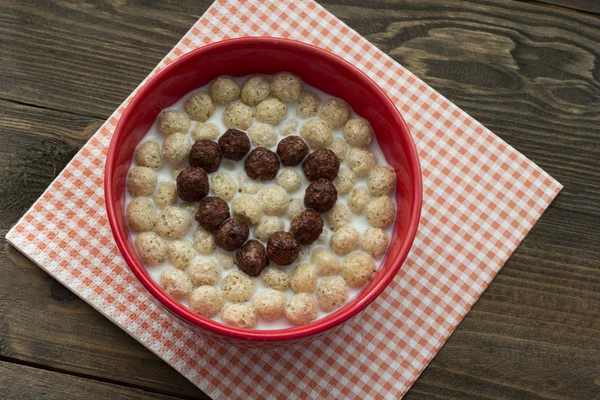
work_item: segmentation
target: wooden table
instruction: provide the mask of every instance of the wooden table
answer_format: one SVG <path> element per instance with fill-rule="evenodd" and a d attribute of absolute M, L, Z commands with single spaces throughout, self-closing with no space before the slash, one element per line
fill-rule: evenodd
<path fill-rule="evenodd" d="M 562 182 L 564 189 L 407 395 L 407 399 L 464 398 L 600 399 L 600 0 L 553 0 L 520 2 L 511 0 L 420 0 L 390 1 L 326 1 L 325 7 Z M 22 399 L 206 398 L 188 381 L 25 258 L 3 240 L 7 231 L 38 197 L 82 145 L 210 5 L 210 1 L 148 1 L 106 0 L 69 1 L 1 0 L 0 5 L 0 238 L 0 398 Z"/>

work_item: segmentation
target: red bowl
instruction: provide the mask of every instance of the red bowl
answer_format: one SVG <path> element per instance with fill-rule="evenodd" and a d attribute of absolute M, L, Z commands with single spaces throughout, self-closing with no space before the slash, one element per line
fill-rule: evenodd
<path fill-rule="evenodd" d="M 140 88 L 127 107 L 119 121 L 112 138 L 107 156 L 105 174 L 105 197 L 108 217 L 117 245 L 129 267 L 145 288 L 171 312 L 196 327 L 198 331 L 217 341 L 249 347 L 274 346 L 307 342 L 350 319 L 366 307 L 384 290 L 400 269 L 411 247 L 419 223 L 422 197 L 422 179 L 417 151 L 407 126 L 392 101 L 369 77 L 341 58 L 314 46 L 290 40 L 261 37 L 247 37 L 213 43 L 183 55 L 152 77 Z M 385 257 L 375 275 L 357 297 L 335 312 L 308 325 L 281 330 L 252 330 L 230 327 L 196 314 L 169 296 L 150 277 L 138 257 L 129 233 L 124 211 L 127 173 L 137 145 L 155 120 L 159 112 L 177 101 L 190 91 L 201 87 L 220 75 L 241 76 L 258 73 L 271 74 L 287 70 L 301 77 L 305 82 L 347 102 L 356 113 L 370 122 L 387 161 L 396 171 L 396 198 L 398 210 L 390 246 Z"/>

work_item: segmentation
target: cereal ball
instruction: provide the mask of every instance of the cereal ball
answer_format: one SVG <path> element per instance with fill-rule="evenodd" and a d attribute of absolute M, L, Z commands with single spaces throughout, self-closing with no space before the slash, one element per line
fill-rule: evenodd
<path fill-rule="evenodd" d="M 366 205 L 371 201 L 371 196 L 368 190 L 364 188 L 355 188 L 351 194 L 348 200 L 348 205 L 351 211 L 356 214 L 361 214 Z"/>
<path fill-rule="evenodd" d="M 301 185 L 301 179 L 299 174 L 297 170 L 293 168 L 287 168 L 282 170 L 278 177 L 276 183 L 289 193 L 293 193 L 299 189 Z"/>
<path fill-rule="evenodd" d="M 353 173 L 349 170 L 345 168 L 341 168 L 337 176 L 333 181 L 334 184 L 337 190 L 339 195 L 346 195 L 351 191 L 354 186 L 355 182 L 355 177 Z"/>
<path fill-rule="evenodd" d="M 256 224 L 261 221 L 262 217 L 262 209 L 259 203 L 255 198 L 251 196 L 246 194 L 242 194 L 234 199 L 232 203 L 232 210 L 233 216 L 247 223 L 252 225 Z"/>
<path fill-rule="evenodd" d="M 193 245 L 197 252 L 203 255 L 210 255 L 215 249 L 215 236 L 210 232 L 199 226 L 194 233 L 194 240 Z"/>
<path fill-rule="evenodd" d="M 360 237 L 358 232 L 353 226 L 345 225 L 333 233 L 331 240 L 331 248 L 336 254 L 341 255 L 345 255 L 359 248 Z"/>
<path fill-rule="evenodd" d="M 164 240 L 154 232 L 143 232 L 135 239 L 135 247 L 143 263 L 149 266 L 160 264 L 166 259 L 167 251 L 167 246 Z"/>
<path fill-rule="evenodd" d="M 243 273 L 237 272 L 230 272 L 223 280 L 221 286 L 222 291 L 226 299 L 233 302 L 244 302 L 250 299 L 254 293 L 255 289 L 255 283 L 250 277 Z"/>
<path fill-rule="evenodd" d="M 224 157 L 231 160 L 238 161 L 245 157 L 250 150 L 251 146 L 248 136 L 243 132 L 237 129 L 229 129 L 219 138 L 218 143 Z"/>
<path fill-rule="evenodd" d="M 215 106 L 210 96 L 206 93 L 198 92 L 189 97 L 184 104 L 184 108 L 185 112 L 189 115 L 192 120 L 203 122 L 209 119 L 215 111 Z"/>
<path fill-rule="evenodd" d="M 205 285 L 197 288 L 192 292 L 189 298 L 189 304 L 192 311 L 207 318 L 211 318 L 216 316 L 224 306 L 225 300 L 221 292 L 212 286 Z"/>
<path fill-rule="evenodd" d="M 331 150 L 322 148 L 314 151 L 308 155 L 302 164 L 302 168 L 308 180 L 313 181 L 322 178 L 333 181 L 337 175 L 340 167 L 340 161 Z"/>
<path fill-rule="evenodd" d="M 257 294 L 253 301 L 253 306 L 257 315 L 267 322 L 273 321 L 283 315 L 287 299 L 283 293 L 277 290 L 267 289 Z"/>
<path fill-rule="evenodd" d="M 224 111 L 222 116 L 224 124 L 228 128 L 234 128 L 246 130 L 252 125 L 253 121 L 253 116 L 251 108 L 245 104 L 241 102 L 236 102 L 227 106 Z"/>
<path fill-rule="evenodd" d="M 377 228 L 385 228 L 393 224 L 395 217 L 395 207 L 393 202 L 388 196 L 381 196 L 370 201 L 365 208 L 365 214 L 370 225 Z"/>
<path fill-rule="evenodd" d="M 366 150 L 357 148 L 352 148 L 347 156 L 346 163 L 349 169 L 353 172 L 359 177 L 364 177 L 368 175 L 371 170 L 375 167 L 376 163 L 374 156 Z"/>
<path fill-rule="evenodd" d="M 135 152 L 135 160 L 138 165 L 147 167 L 155 169 L 160 169 L 163 164 L 160 152 L 160 146 L 157 142 L 151 141 L 146 141 L 138 146 Z"/>
<path fill-rule="evenodd" d="M 351 217 L 349 209 L 345 205 L 341 204 L 337 204 L 328 214 L 327 218 L 330 229 L 335 232 L 336 231 L 343 226 L 351 222 Z"/>
<path fill-rule="evenodd" d="M 256 314 L 254 309 L 251 305 L 247 304 L 229 304 L 224 307 L 223 312 L 222 318 L 225 323 L 231 326 L 239 328 L 248 329 L 255 327 L 256 323 Z"/>
<path fill-rule="evenodd" d="M 271 147 L 275 146 L 277 142 L 277 134 L 274 129 L 271 125 L 263 124 L 257 124 L 251 127 L 248 133 L 251 141 L 254 146 Z"/>
<path fill-rule="evenodd" d="M 369 145 L 372 141 L 373 133 L 372 129 L 370 125 L 365 119 L 359 118 L 352 118 L 345 123 L 344 130 L 344 136 L 346 140 L 350 146 L 355 147 L 365 147 Z"/>
<path fill-rule="evenodd" d="M 234 262 L 233 255 L 219 251 L 215 254 L 216 261 L 220 264 L 223 269 L 229 269 L 233 268 L 234 264 Z"/>
<path fill-rule="evenodd" d="M 351 287 L 360 287 L 364 285 L 368 282 L 375 271 L 375 265 L 372 259 L 367 254 L 359 252 L 351 254 L 345 258 L 342 264 L 342 275 L 347 284 Z"/>
<path fill-rule="evenodd" d="M 188 155 L 190 151 L 191 145 L 190 139 L 186 135 L 182 133 L 177 132 L 168 136 L 163 143 L 162 152 L 163 157 L 167 163 L 174 165 L 181 164 Z"/>
<path fill-rule="evenodd" d="M 296 110 L 297 115 L 303 118 L 307 118 L 312 117 L 317 115 L 317 112 L 320 105 L 320 99 L 315 93 L 311 92 L 303 92 L 299 99 L 299 104 Z"/>
<path fill-rule="evenodd" d="M 317 243 L 323 245 L 327 243 L 329 238 L 329 233 L 325 228 L 317 240 Z"/>
<path fill-rule="evenodd" d="M 368 253 L 373 257 L 377 258 L 385 253 L 389 244 L 389 239 L 386 233 L 382 229 L 378 228 L 371 228 L 366 230 L 361 237 L 361 246 L 364 251 Z"/>
<path fill-rule="evenodd" d="M 318 119 L 313 119 L 306 122 L 300 129 L 300 134 L 304 140 L 305 140 L 311 148 L 324 148 L 329 146 L 332 144 L 333 140 L 332 132 L 328 125 L 323 121 Z"/>
<path fill-rule="evenodd" d="M 290 228 L 290 232 L 299 244 L 304 245 L 309 245 L 316 241 L 322 233 L 324 223 L 319 213 L 311 209 L 308 209 L 295 216 L 291 222 Z"/>
<path fill-rule="evenodd" d="M 295 293 L 302 293 L 300 292 L 310 293 L 314 292 L 317 284 L 317 276 L 316 269 L 313 265 L 306 263 L 301 263 L 293 270 L 292 275 L 290 282 L 290 286 Z"/>
<path fill-rule="evenodd" d="M 169 262 L 175 266 L 180 269 L 185 269 L 193 258 L 195 254 L 194 248 L 189 242 L 181 240 L 177 240 L 169 242 L 168 247 L 168 254 Z"/>
<path fill-rule="evenodd" d="M 310 262 L 316 267 L 317 274 L 320 276 L 326 276 L 337 275 L 341 268 L 340 258 L 337 255 L 330 251 L 325 249 L 318 249 L 313 252 Z"/>
<path fill-rule="evenodd" d="M 197 209 L 197 207 L 196 203 L 192 202 L 183 202 L 180 207 L 189 214 L 191 215 L 189 216 L 194 216 Z"/>
<path fill-rule="evenodd" d="M 271 98 L 263 101 L 258 104 L 255 109 L 255 116 L 258 121 L 261 122 L 274 125 L 278 125 L 286 116 L 287 112 L 287 108 L 286 104 L 275 98 Z"/>
<path fill-rule="evenodd" d="M 258 195 L 258 200 L 264 213 L 267 215 L 276 216 L 282 216 L 286 214 L 289 201 L 288 195 L 286 191 L 279 187 L 272 187 L 261 190 Z"/>
<path fill-rule="evenodd" d="M 215 173 L 211 178 L 210 185 L 211 183 L 211 189 L 213 194 L 226 200 L 231 200 L 235 196 L 236 190 L 236 186 L 235 182 L 232 177 L 225 173 Z"/>
<path fill-rule="evenodd" d="M 348 298 L 349 294 L 348 286 L 342 277 L 337 276 L 335 277 L 327 277 L 320 280 L 317 290 L 316 297 L 320 307 L 323 311 L 328 312 L 332 311 L 342 306 Z"/>
<path fill-rule="evenodd" d="M 208 173 L 214 172 L 218 170 L 223 158 L 220 148 L 216 142 L 209 140 L 201 139 L 194 143 L 189 153 L 189 164 L 193 167 L 199 167 L 203 169 Z"/>
<path fill-rule="evenodd" d="M 335 138 L 331 146 L 331 149 L 335 154 L 340 161 L 340 162 L 345 160 L 348 149 L 348 146 L 345 140 L 341 138 Z"/>
<path fill-rule="evenodd" d="M 304 203 L 302 199 L 291 199 L 289 203 L 288 208 L 287 216 L 291 219 L 292 219 L 305 210 Z"/>
<path fill-rule="evenodd" d="M 395 184 L 395 174 L 392 168 L 383 166 L 380 166 L 375 168 L 370 172 L 368 180 L 368 184 L 369 192 L 374 196 L 386 196 L 391 194 L 394 188 Z"/>
<path fill-rule="evenodd" d="M 219 77 L 212 82 L 209 88 L 209 93 L 211 97 L 215 104 L 219 105 L 223 105 L 231 102 L 239 98 L 241 90 L 237 83 L 231 79 L 223 77 Z"/>
<path fill-rule="evenodd" d="M 290 102 L 298 100 L 302 91 L 302 83 L 301 79 L 294 75 L 287 73 L 282 73 L 275 76 L 271 82 L 270 87 L 270 94 L 283 102 Z"/>
<path fill-rule="evenodd" d="M 159 216 L 155 226 L 155 231 L 161 236 L 168 239 L 178 239 L 184 236 L 189 231 L 191 224 L 191 217 L 186 211 L 178 207 L 169 206 L 165 208 Z"/>
<path fill-rule="evenodd" d="M 300 250 L 299 245 L 292 234 L 283 231 L 279 231 L 272 234 L 269 238 L 267 244 L 267 251 L 269 259 L 279 265 L 283 266 L 292 264 L 298 256 Z"/>
<path fill-rule="evenodd" d="M 246 159 L 244 165 L 247 175 L 254 180 L 270 180 L 276 177 L 279 167 L 279 160 L 276 154 L 272 151 L 264 147 L 259 147 L 252 150 Z"/>
<path fill-rule="evenodd" d="M 154 203 L 160 208 L 163 208 L 167 206 L 171 205 L 176 202 L 177 196 L 177 188 L 175 183 L 171 182 L 161 182 L 153 196 Z"/>
<path fill-rule="evenodd" d="M 254 237 L 264 242 L 266 242 L 271 234 L 275 232 L 284 230 L 284 222 L 280 218 L 274 217 L 268 217 L 263 219 L 254 230 Z"/>
<path fill-rule="evenodd" d="M 187 167 L 182 170 L 176 178 L 177 186 L 177 195 L 183 200 L 188 202 L 199 201 L 207 195 L 209 191 L 208 177 L 206 173 L 202 168 L 196 167 Z"/>
<path fill-rule="evenodd" d="M 280 269 L 273 267 L 268 267 L 262 272 L 261 277 L 262 281 L 265 286 L 270 287 L 274 289 L 282 291 L 288 289 L 289 285 L 290 278 L 288 274 Z"/>
<path fill-rule="evenodd" d="M 240 220 L 232 217 L 220 226 L 215 235 L 215 241 L 216 245 L 228 251 L 232 251 L 241 247 L 246 241 L 249 235 L 249 229 L 247 224 Z"/>
<path fill-rule="evenodd" d="M 193 259 L 190 263 L 186 271 L 193 284 L 196 286 L 209 285 L 214 285 L 218 283 L 221 277 L 221 269 L 215 264 L 209 260 L 205 259 Z"/>
<path fill-rule="evenodd" d="M 127 206 L 126 211 L 126 216 L 129 227 L 136 232 L 143 232 L 152 230 L 157 220 L 158 216 L 157 209 L 149 199 L 141 197 L 143 198 L 134 198 Z"/>
<path fill-rule="evenodd" d="M 254 181 L 247 176 L 245 172 L 241 171 L 238 175 L 238 179 L 240 184 L 240 192 L 247 194 L 255 194 L 259 192 L 263 188 L 263 184 Z"/>
<path fill-rule="evenodd" d="M 280 130 L 281 135 L 286 136 L 290 135 L 291 134 L 296 133 L 299 124 L 297 120 L 295 119 L 291 119 L 284 123 Z"/>
<path fill-rule="evenodd" d="M 194 141 L 203 140 L 216 140 L 219 135 L 219 130 L 217 126 L 213 124 L 209 123 L 207 124 L 197 124 L 193 130 L 191 136 Z"/>
<path fill-rule="evenodd" d="M 251 76 L 243 85 L 241 91 L 241 98 L 242 102 L 250 106 L 255 106 L 264 100 L 269 96 L 270 89 L 269 82 L 262 76 Z"/>
<path fill-rule="evenodd" d="M 311 208 L 321 213 L 329 211 L 335 204 L 337 200 L 337 190 L 331 181 L 324 179 L 317 179 L 310 184 L 305 191 L 304 204 L 307 208 Z"/>
<path fill-rule="evenodd" d="M 216 231 L 223 222 L 230 218 L 229 204 L 221 198 L 214 196 L 210 196 L 204 198 L 199 205 L 195 215 L 195 220 L 205 229 L 209 231 Z"/>
<path fill-rule="evenodd" d="M 299 293 L 294 295 L 286 306 L 285 313 L 286 318 L 293 324 L 297 326 L 307 324 L 316 318 L 318 314 L 317 303 L 314 297 L 307 293 Z"/>
<path fill-rule="evenodd" d="M 349 106 L 344 102 L 338 99 L 328 99 L 322 106 L 319 112 L 319 117 L 327 123 L 331 129 L 341 128 L 349 119 L 351 114 L 351 110 Z"/>
<path fill-rule="evenodd" d="M 259 276 L 264 269 L 268 266 L 269 262 L 265 248 L 258 240 L 248 240 L 236 254 L 236 263 L 242 271 L 251 276 Z"/>
<path fill-rule="evenodd" d="M 129 193 L 133 196 L 148 196 L 153 194 L 156 188 L 157 182 L 157 177 L 155 172 L 152 168 L 141 166 L 136 166 L 129 170 L 127 178 L 127 188 Z"/>
<path fill-rule="evenodd" d="M 176 297 L 188 297 L 191 293 L 193 289 L 193 285 L 189 277 L 183 271 L 176 268 L 171 268 L 164 270 L 160 277 L 160 284 L 163 289 L 171 296 Z"/>
<path fill-rule="evenodd" d="M 158 131 L 166 135 L 170 135 L 177 132 L 182 133 L 186 133 L 190 129 L 191 123 L 190 119 L 187 114 L 173 110 L 164 110 L 159 114 L 158 119 Z"/>
<path fill-rule="evenodd" d="M 288 166 L 296 166 L 305 158 L 308 153 L 308 147 L 304 141 L 300 137 L 296 136 L 289 136 L 280 141 L 277 147 L 277 153 L 283 165 Z"/>

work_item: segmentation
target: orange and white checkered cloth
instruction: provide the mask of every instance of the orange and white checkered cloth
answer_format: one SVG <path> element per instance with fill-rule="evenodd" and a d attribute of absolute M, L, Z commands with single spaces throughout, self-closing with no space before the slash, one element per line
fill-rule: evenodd
<path fill-rule="evenodd" d="M 226 38 L 262 35 L 290 38 L 311 43 L 341 56 L 374 78 L 397 105 L 409 125 L 419 151 L 423 172 L 424 194 L 421 224 L 408 260 L 388 288 L 358 319 L 338 332 L 299 348 L 275 351 L 247 350 L 217 346 L 204 340 L 159 305 L 134 278 L 114 244 L 103 201 L 104 162 L 111 136 L 128 100 L 123 103 L 77 155 L 7 236 L 8 240 L 37 264 L 214 398 L 400 398 L 414 382 L 560 190 L 557 181 L 313 1 L 307 0 L 220 0 L 211 7 L 158 66 L 151 75 L 191 49 Z"/>

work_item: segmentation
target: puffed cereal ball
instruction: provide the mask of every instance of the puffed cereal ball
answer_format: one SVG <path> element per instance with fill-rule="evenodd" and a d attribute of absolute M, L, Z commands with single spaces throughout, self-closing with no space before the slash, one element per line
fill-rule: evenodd
<path fill-rule="evenodd" d="M 370 125 L 365 119 L 359 118 L 352 118 L 345 123 L 344 130 L 344 136 L 346 140 L 350 146 L 355 147 L 365 147 L 369 145 L 372 141 L 373 133 L 372 129 Z"/>
<path fill-rule="evenodd" d="M 141 196 L 148 196 L 153 194 L 156 188 L 157 180 L 156 172 L 152 168 L 141 166 L 135 166 L 128 172 L 127 181 L 127 188 L 129 193 L 134 197 Z"/>
<path fill-rule="evenodd" d="M 221 275 L 221 269 L 215 264 L 209 260 L 205 259 L 193 259 L 190 263 L 186 271 L 193 284 L 196 286 L 209 285 L 214 285 L 219 282 Z"/>
<path fill-rule="evenodd" d="M 328 224 L 331 230 L 335 232 L 336 231 L 343 226 L 348 224 L 351 220 L 351 216 L 348 207 L 342 204 L 338 204 L 328 213 L 327 218 Z"/>
<path fill-rule="evenodd" d="M 299 123 L 296 119 L 293 119 L 286 121 L 280 129 L 280 132 L 282 136 L 287 136 L 296 132 L 298 128 Z"/>
<path fill-rule="evenodd" d="M 291 199 L 289 203 L 287 215 L 290 219 L 292 219 L 305 210 L 303 199 L 299 199 L 295 198 L 297 199 Z"/>
<path fill-rule="evenodd" d="M 241 90 L 237 83 L 231 79 L 223 77 L 219 77 L 212 82 L 209 88 L 209 93 L 211 97 L 215 104 L 219 105 L 223 105 L 233 101 L 239 98 Z"/>
<path fill-rule="evenodd" d="M 160 169 L 163 164 L 160 152 L 160 146 L 157 142 L 151 141 L 146 141 L 137 147 L 135 154 L 135 160 L 138 165 L 147 167 L 155 169 Z"/>
<path fill-rule="evenodd" d="M 197 288 L 192 292 L 189 298 L 189 304 L 192 311 L 207 318 L 215 317 L 223 307 L 225 303 L 225 299 L 219 290 L 211 286 L 205 285 Z"/>
<path fill-rule="evenodd" d="M 258 200 L 263 211 L 266 215 L 275 216 L 282 216 L 286 214 L 289 201 L 289 198 L 287 192 L 281 188 L 277 187 L 272 187 L 261 190 L 258 195 Z"/>
<path fill-rule="evenodd" d="M 191 136 L 194 141 L 203 140 L 213 140 L 213 141 L 217 139 L 219 135 L 219 130 L 217 126 L 211 123 L 206 124 L 197 124 L 193 130 Z"/>
<path fill-rule="evenodd" d="M 282 73 L 275 76 L 271 82 L 270 87 L 270 94 L 277 98 L 283 102 L 290 102 L 298 100 L 302 91 L 302 81 L 298 77 L 288 73 Z"/>
<path fill-rule="evenodd" d="M 160 264 L 166 259 L 167 251 L 167 246 L 164 240 L 154 232 L 143 232 L 135 239 L 135 247 L 143 263 L 149 266 Z"/>
<path fill-rule="evenodd" d="M 370 172 L 368 180 L 368 184 L 369 192 L 374 196 L 379 196 L 390 195 L 394 189 L 395 183 L 395 174 L 392 168 L 385 166 L 379 166 L 374 169 Z"/>
<path fill-rule="evenodd" d="M 333 140 L 332 132 L 329 126 L 324 121 L 317 119 L 312 119 L 303 124 L 300 129 L 300 136 L 308 143 L 311 148 L 315 149 L 328 147 L 332 144 Z"/>
<path fill-rule="evenodd" d="M 293 168 L 284 168 L 281 172 L 277 178 L 276 183 L 284 189 L 289 193 L 293 193 L 299 189 L 301 185 L 301 179 L 297 169 Z"/>
<path fill-rule="evenodd" d="M 159 114 L 158 119 L 158 131 L 166 135 L 170 135 L 177 132 L 182 133 L 186 133 L 190 129 L 191 123 L 190 119 L 187 114 L 173 110 L 164 110 Z"/>
<path fill-rule="evenodd" d="M 177 188 L 175 183 L 171 182 L 161 182 L 153 196 L 154 203 L 160 208 L 163 208 L 167 206 L 171 205 L 176 202 L 177 196 Z"/>
<path fill-rule="evenodd" d="M 277 134 L 272 126 L 265 124 L 256 124 L 250 128 L 248 134 L 253 145 L 257 147 L 273 147 L 277 142 Z"/>
<path fill-rule="evenodd" d="M 198 92 L 189 97 L 186 101 L 184 105 L 185 112 L 189 115 L 192 120 L 203 122 L 209 119 L 215 111 L 215 106 L 210 96 L 206 93 Z"/>
<path fill-rule="evenodd" d="M 299 104 L 296 110 L 296 114 L 301 117 L 306 118 L 312 117 L 317 115 L 317 112 L 320 105 L 320 99 L 315 93 L 311 92 L 303 92 L 299 99 Z"/>
<path fill-rule="evenodd" d="M 269 82 L 262 76 L 251 76 L 243 85 L 241 91 L 241 100 L 246 104 L 250 106 L 255 106 L 264 100 L 269 96 L 270 90 Z"/>
<path fill-rule="evenodd" d="M 343 168 L 339 170 L 337 177 L 332 181 L 337 190 L 339 195 L 345 195 L 349 193 L 353 189 L 355 182 L 355 176 L 351 171 L 346 168 Z"/>
<path fill-rule="evenodd" d="M 320 248 L 314 251 L 311 257 L 311 262 L 316 268 L 318 276 L 326 276 L 337 275 L 341 268 L 340 258 L 335 254 L 329 250 Z"/>
<path fill-rule="evenodd" d="M 286 306 L 285 313 L 286 318 L 293 324 L 297 326 L 307 324 L 316 318 L 318 314 L 317 301 L 311 294 L 305 293 L 299 293 L 294 295 Z"/>
<path fill-rule="evenodd" d="M 174 207 L 170 206 L 165 208 L 159 216 L 155 227 L 156 233 L 165 238 L 170 239 L 178 239 L 184 236 L 189 231 L 191 224 L 191 217 L 186 211 L 178 207 Z"/>
<path fill-rule="evenodd" d="M 345 255 L 355 250 L 359 247 L 360 236 L 357 230 L 351 226 L 346 225 L 346 226 L 341 227 L 332 235 L 331 242 L 331 248 L 336 254 L 341 255 Z"/>
<path fill-rule="evenodd" d="M 169 242 L 168 247 L 168 254 L 169 262 L 175 266 L 180 269 L 185 269 L 189 265 L 190 261 L 194 258 L 195 254 L 194 248 L 189 242 L 182 240 L 177 240 Z"/>
<path fill-rule="evenodd" d="M 342 275 L 347 284 L 351 287 L 360 287 L 368 282 L 375 271 L 375 265 L 372 259 L 367 254 L 359 252 L 351 254 L 344 259 L 342 265 Z"/>
<path fill-rule="evenodd" d="M 236 185 L 234 179 L 229 175 L 225 173 L 215 173 L 211 178 L 210 184 L 211 190 L 214 195 L 222 198 L 225 200 L 231 200 L 235 196 L 236 192 Z"/>
<path fill-rule="evenodd" d="M 247 241 L 236 253 L 236 263 L 240 269 L 249 275 L 254 277 L 259 276 L 268 265 L 269 261 L 266 250 L 263 244 L 257 240 L 252 239 Z"/>
<path fill-rule="evenodd" d="M 183 271 L 176 268 L 171 268 L 164 270 L 160 277 L 160 284 L 163 289 L 171 296 L 176 297 L 188 297 L 191 293 L 193 289 L 193 285 L 191 280 Z"/>
<path fill-rule="evenodd" d="M 284 230 L 284 222 L 280 218 L 274 217 L 266 217 L 260 221 L 254 230 L 254 237 L 264 242 L 266 242 L 271 234 L 275 232 Z"/>
<path fill-rule="evenodd" d="M 238 129 L 232 128 L 234 129 L 227 129 L 225 133 L 219 138 L 218 143 L 219 147 L 224 158 L 236 161 L 243 159 L 251 149 L 251 143 L 246 133 Z"/>
<path fill-rule="evenodd" d="M 241 171 L 238 175 L 238 179 L 240 188 L 240 192 L 246 194 L 256 194 L 262 189 L 264 185 L 260 183 L 253 180 L 247 176 L 245 172 Z"/>
<path fill-rule="evenodd" d="M 234 259 L 232 255 L 230 254 L 219 251 L 215 255 L 216 261 L 220 264 L 222 268 L 227 270 L 233 268 L 234 264 Z"/>
<path fill-rule="evenodd" d="M 255 283 L 250 277 L 243 273 L 239 272 L 230 272 L 223 280 L 221 286 L 222 291 L 226 299 L 233 302 L 244 302 L 250 299 L 254 293 L 255 289 Z"/>
<path fill-rule="evenodd" d="M 394 222 L 395 216 L 395 207 L 392 200 L 386 196 L 381 196 L 370 201 L 365 208 L 365 214 L 370 225 L 377 228 L 385 228 L 389 226 Z"/>
<path fill-rule="evenodd" d="M 348 205 L 351 211 L 355 214 L 361 214 L 365 207 L 371 200 L 372 197 L 367 189 L 362 187 L 354 189 L 350 196 L 348 200 Z"/>
<path fill-rule="evenodd" d="M 231 218 L 222 224 L 216 232 L 215 235 L 215 241 L 216 245 L 225 250 L 229 251 L 233 251 L 243 246 L 249 236 L 249 228 L 246 223 L 236 218 Z"/>
<path fill-rule="evenodd" d="M 234 199 L 232 203 L 232 212 L 233 216 L 249 224 L 253 225 L 259 223 L 262 217 L 262 209 L 260 204 L 252 195 L 242 194 Z"/>
<path fill-rule="evenodd" d="M 374 156 L 366 150 L 357 148 L 352 148 L 347 156 L 346 163 L 349 169 L 356 174 L 357 177 L 363 177 L 368 175 L 371 170 L 375 167 L 376 163 Z"/>
<path fill-rule="evenodd" d="M 343 162 L 346 157 L 346 155 L 348 151 L 348 146 L 346 141 L 342 138 L 335 138 L 331 146 L 331 149 L 339 160 Z"/>
<path fill-rule="evenodd" d="M 246 130 L 252 125 L 253 121 L 253 117 L 251 108 L 247 105 L 241 102 L 236 102 L 227 106 L 224 111 L 222 116 L 224 124 L 228 128 L 235 128 L 239 129 Z"/>
<path fill-rule="evenodd" d="M 302 293 L 300 292 L 310 293 L 314 292 L 316 287 L 317 281 L 317 275 L 315 266 L 307 263 L 301 263 L 293 270 L 292 275 L 290 282 L 290 286 L 295 293 Z"/>
<path fill-rule="evenodd" d="M 345 102 L 338 99 L 328 99 L 322 106 L 319 112 L 319 117 L 327 123 L 331 129 L 341 128 L 347 122 L 350 117 L 351 113 L 351 109 Z"/>
<path fill-rule="evenodd" d="M 247 329 L 252 328 L 256 325 L 256 314 L 254 309 L 251 305 L 247 304 L 229 304 L 224 307 L 222 317 L 224 322 L 229 325 L 235 327 Z"/>
<path fill-rule="evenodd" d="M 262 272 L 261 277 L 262 281 L 265 286 L 273 288 L 273 289 L 282 291 L 289 288 L 290 280 L 288 273 L 278 268 L 272 267 L 268 267 Z"/>
<path fill-rule="evenodd" d="M 271 98 L 263 101 L 258 104 L 255 109 L 255 116 L 258 121 L 269 124 L 276 125 L 285 119 L 287 112 L 287 105 L 279 100 L 275 98 Z"/>
<path fill-rule="evenodd" d="M 214 235 L 210 232 L 201 227 L 197 227 L 196 231 L 194 233 L 194 240 L 193 245 L 196 251 L 202 255 L 210 255 L 214 251 L 216 246 L 215 239 Z"/>
<path fill-rule="evenodd" d="M 126 216 L 129 227 L 136 232 L 143 232 L 152 230 L 157 220 L 158 216 L 157 210 L 150 200 L 142 197 L 134 199 L 127 205 Z"/>
<path fill-rule="evenodd" d="M 316 297 L 320 307 L 323 311 L 328 312 L 332 311 L 342 306 L 348 298 L 349 294 L 349 290 L 347 285 L 343 278 L 338 276 L 333 277 L 327 277 L 320 280 L 317 290 Z"/>
<path fill-rule="evenodd" d="M 190 139 L 186 135 L 182 133 L 177 132 L 172 134 L 166 138 L 163 144 L 162 151 L 163 157 L 167 163 L 174 165 L 180 164 L 188 155 L 190 151 L 192 145 Z"/>
<path fill-rule="evenodd" d="M 257 315 L 267 322 L 273 321 L 283 315 L 287 299 L 283 293 L 277 290 L 267 289 L 257 294 L 253 301 L 253 306 Z"/>
<path fill-rule="evenodd" d="M 178 174 L 176 180 L 178 197 L 187 202 L 191 202 L 198 201 L 205 197 L 208 194 L 210 187 L 207 174 L 202 168 L 196 167 L 186 167 Z"/>
<path fill-rule="evenodd" d="M 373 257 L 377 258 L 386 252 L 387 248 L 389 244 L 389 238 L 383 230 L 379 228 L 370 228 L 364 232 L 361 238 L 361 246 L 364 251 L 368 253 Z"/>

